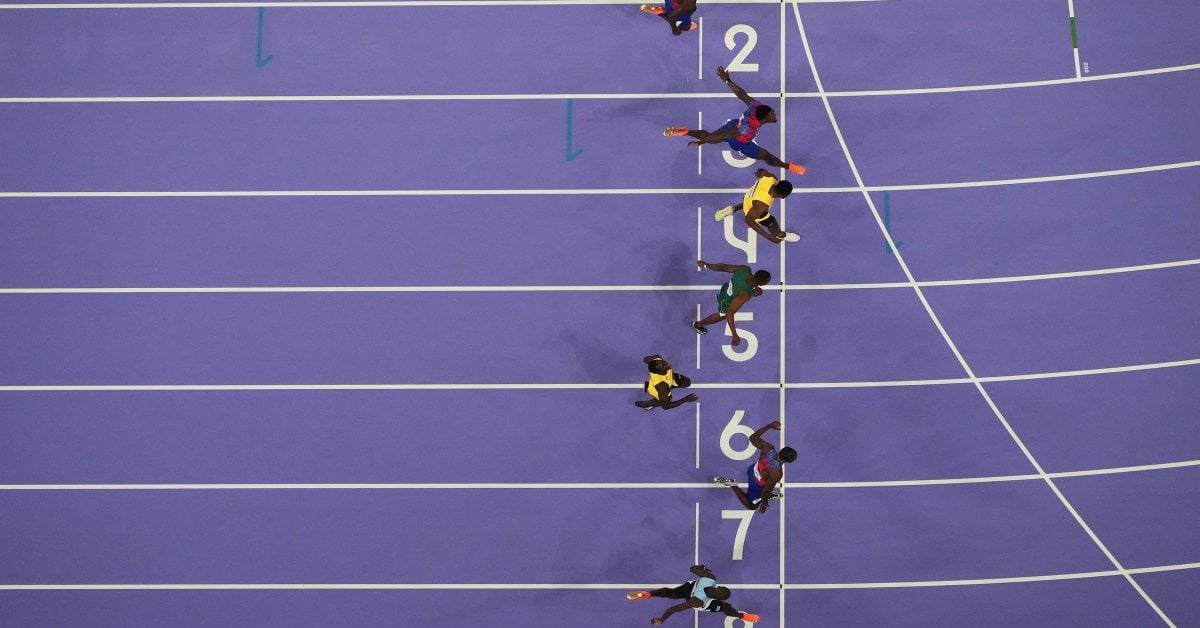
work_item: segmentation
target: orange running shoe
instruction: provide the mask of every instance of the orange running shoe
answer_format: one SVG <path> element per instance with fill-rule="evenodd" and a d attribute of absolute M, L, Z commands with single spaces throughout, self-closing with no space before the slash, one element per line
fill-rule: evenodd
<path fill-rule="evenodd" d="M 684 127 L 667 127 L 662 134 L 666 137 L 670 137 L 681 136 L 688 134 L 689 129 Z"/>
<path fill-rule="evenodd" d="M 627 594 L 627 599 L 632 600 L 645 599 L 651 597 L 650 592 L 646 591 L 635 591 Z"/>
<path fill-rule="evenodd" d="M 788 170 L 792 172 L 797 174 L 802 175 L 806 174 L 807 170 L 805 166 L 798 164 L 788 164 Z"/>
<path fill-rule="evenodd" d="M 695 30 L 699 28 L 699 24 L 696 22 L 692 22 L 691 25 L 688 30 L 691 31 L 691 30 Z"/>
<path fill-rule="evenodd" d="M 648 4 L 641 4 L 641 11 L 649 13 L 656 15 L 661 15 L 665 14 L 665 8 L 661 6 L 657 6 Z"/>
<path fill-rule="evenodd" d="M 749 623 L 753 623 L 758 622 L 761 618 L 759 615 L 747 612 L 743 612 L 741 617 L 745 622 Z"/>

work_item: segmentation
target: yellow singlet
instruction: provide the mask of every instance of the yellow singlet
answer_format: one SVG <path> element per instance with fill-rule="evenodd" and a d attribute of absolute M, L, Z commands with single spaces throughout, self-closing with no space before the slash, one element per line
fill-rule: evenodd
<path fill-rule="evenodd" d="M 764 203 L 767 207 L 768 211 L 763 211 L 765 212 L 754 221 L 760 223 L 765 221 L 771 217 L 769 211 L 775 200 L 769 193 L 770 188 L 777 182 L 777 178 L 770 176 L 765 176 L 759 178 L 753 186 L 747 190 L 743 198 L 742 209 L 747 216 L 755 200 Z"/>
<path fill-rule="evenodd" d="M 659 399 L 659 393 L 656 387 L 658 383 L 666 382 L 670 388 L 675 388 L 675 378 L 673 373 L 673 369 L 668 369 L 665 374 L 659 374 L 652 372 L 649 373 L 649 378 L 648 391 L 650 395 L 656 399 Z"/>

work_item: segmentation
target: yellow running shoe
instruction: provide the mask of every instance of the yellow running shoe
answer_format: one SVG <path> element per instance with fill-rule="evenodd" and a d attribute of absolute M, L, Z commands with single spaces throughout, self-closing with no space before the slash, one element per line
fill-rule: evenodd
<path fill-rule="evenodd" d="M 715 212 L 714 219 L 719 222 L 723 221 L 727 217 L 733 214 L 735 210 L 733 206 L 728 206 Z"/>
<path fill-rule="evenodd" d="M 689 129 L 684 127 L 667 127 L 662 134 L 666 137 L 670 137 L 681 136 L 688 134 Z"/>
<path fill-rule="evenodd" d="M 650 598 L 651 596 L 650 592 L 646 591 L 635 591 L 627 594 L 627 600 L 634 600 Z"/>

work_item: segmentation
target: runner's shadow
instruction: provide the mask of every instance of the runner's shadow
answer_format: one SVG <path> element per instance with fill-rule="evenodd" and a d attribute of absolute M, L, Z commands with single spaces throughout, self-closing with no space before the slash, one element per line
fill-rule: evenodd
<path fill-rule="evenodd" d="M 612 349 L 610 344 L 591 338 L 581 338 L 572 330 L 567 329 L 560 334 L 560 341 L 574 349 L 590 383 L 608 383 L 628 381 L 631 363 L 636 364 L 640 358 L 632 358 Z"/>
<path fill-rule="evenodd" d="M 663 323 L 657 327 L 657 333 L 653 340 L 653 346 L 663 348 L 654 350 L 662 352 L 689 344 L 694 333 L 687 326 L 694 318 L 694 309 L 698 292 L 679 290 L 665 290 L 657 293 L 654 317 Z M 654 285 L 665 286 L 688 285 L 696 281 L 695 251 L 687 244 L 677 241 L 658 246 L 658 259 L 654 262 L 659 269 Z M 670 356 L 663 354 L 670 361 L 685 364 L 684 356 Z"/>

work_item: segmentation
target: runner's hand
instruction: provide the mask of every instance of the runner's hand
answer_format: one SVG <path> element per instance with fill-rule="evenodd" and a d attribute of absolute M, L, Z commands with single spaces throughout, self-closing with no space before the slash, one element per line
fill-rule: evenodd
<path fill-rule="evenodd" d="M 703 260 L 697 260 L 697 266 L 699 270 L 703 270 L 705 266 L 706 262 Z"/>
<path fill-rule="evenodd" d="M 685 402 L 693 402 L 698 400 L 698 396 L 695 394 L 689 394 L 680 401 Z"/>
<path fill-rule="evenodd" d="M 663 623 L 663 619 L 662 619 L 658 617 L 654 617 L 656 618 L 652 618 L 651 623 L 653 625 L 659 625 Z"/>
<path fill-rule="evenodd" d="M 698 140 L 688 141 L 687 146 L 692 147 L 698 147 L 702 145 L 702 144 L 703 143 Z"/>
<path fill-rule="evenodd" d="M 767 425 L 767 427 L 772 429 L 779 430 L 781 429 L 781 422 L 777 420 Z"/>
<path fill-rule="evenodd" d="M 716 71 L 717 75 L 722 81 L 726 81 L 730 80 L 730 76 L 728 72 L 723 66 L 718 66 Z"/>

